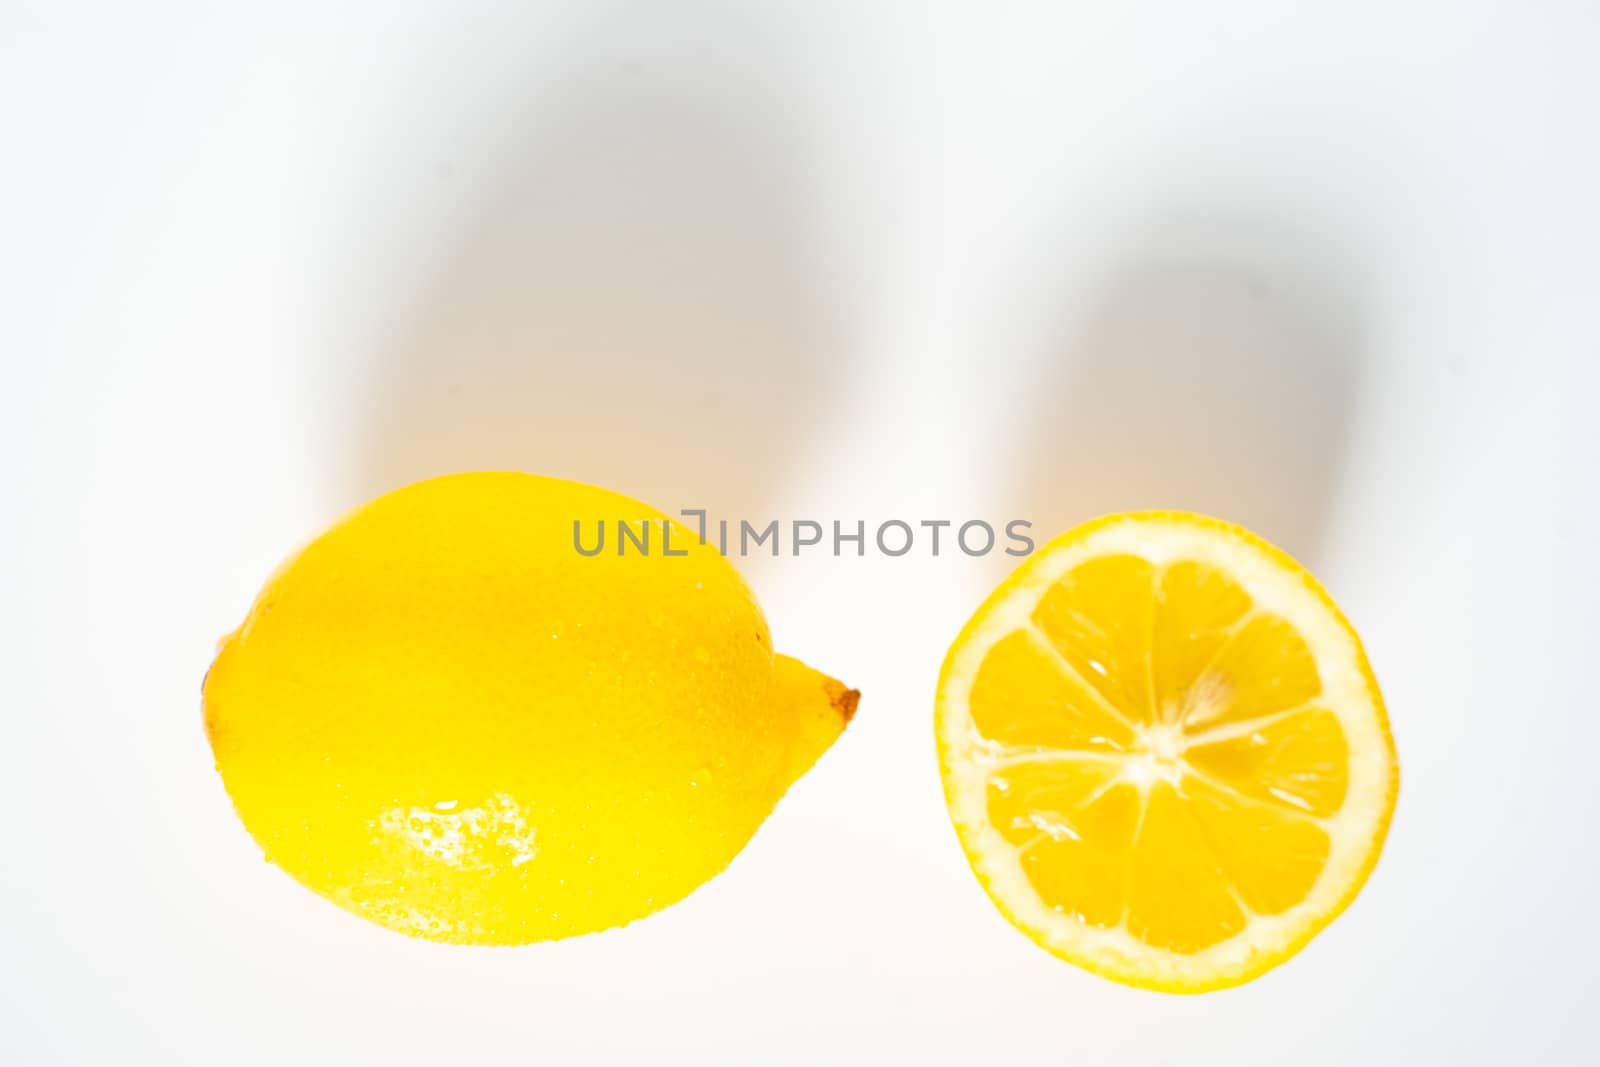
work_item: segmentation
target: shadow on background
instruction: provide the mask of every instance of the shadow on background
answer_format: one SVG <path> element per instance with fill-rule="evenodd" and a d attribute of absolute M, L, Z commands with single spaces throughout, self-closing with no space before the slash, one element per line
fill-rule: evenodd
<path fill-rule="evenodd" d="M 618 66 L 569 83 L 542 101 L 544 118 L 443 251 L 404 318 L 388 330 L 376 356 L 369 432 L 353 489 L 359 499 L 435 474 L 472 469 L 520 469 L 596 483 L 645 500 L 670 514 L 695 506 L 734 519 L 768 515 L 796 452 L 822 416 L 838 340 L 829 283 L 812 240 L 809 190 L 779 116 L 763 108 L 762 93 L 746 85 L 690 86 L 636 67 Z"/>
<path fill-rule="evenodd" d="M 1174 242 L 1112 278 L 1089 299 L 1086 316 L 1045 345 L 1032 388 L 1031 430 L 1020 438 L 1022 478 L 1014 497 L 1017 513 L 1032 519 L 1040 543 L 1079 522 L 1107 512 L 1154 508 L 1193 510 L 1243 524 L 1314 567 L 1332 506 L 1359 378 L 1359 347 L 1349 295 L 1333 278 L 1306 272 L 1307 262 L 1292 258 L 1281 267 L 1267 266 L 1286 250 L 1223 231 L 1200 243 Z"/>

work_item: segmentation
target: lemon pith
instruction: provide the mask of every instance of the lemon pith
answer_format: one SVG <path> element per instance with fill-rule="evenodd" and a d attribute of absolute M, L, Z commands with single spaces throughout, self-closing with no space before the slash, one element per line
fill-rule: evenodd
<path fill-rule="evenodd" d="M 948 806 L 970 864 L 1003 915 L 1042 947 L 1089 970 L 1128 984 L 1169 991 L 1202 991 L 1246 982 L 1293 955 L 1350 902 L 1377 860 L 1393 806 L 1399 776 L 1382 700 L 1356 635 L 1320 586 L 1290 557 L 1236 526 L 1185 513 L 1149 512 L 1107 517 L 1069 531 L 1041 549 L 990 596 L 952 646 L 940 678 L 935 725 Z"/>
<path fill-rule="evenodd" d="M 573 548 L 573 522 L 662 526 L 671 520 L 635 500 L 589 486 L 514 472 L 484 472 L 434 479 L 388 494 L 349 515 L 299 552 L 267 582 L 241 628 L 224 640 L 203 687 L 206 726 L 219 770 L 241 820 L 274 864 L 349 911 L 404 933 L 440 941 L 511 944 L 576 935 L 625 923 L 668 906 L 723 869 L 759 826 L 787 788 L 840 734 L 857 694 L 794 660 L 775 654 L 761 609 L 731 564 L 680 525 L 672 533 L 672 556 L 615 548 L 588 558 Z"/>

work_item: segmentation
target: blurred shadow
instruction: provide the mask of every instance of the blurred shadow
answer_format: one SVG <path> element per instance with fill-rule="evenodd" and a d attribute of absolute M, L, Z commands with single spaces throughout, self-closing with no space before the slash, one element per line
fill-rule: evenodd
<path fill-rule="evenodd" d="M 1349 291 L 1300 257 L 1274 267 L 1265 262 L 1285 252 L 1281 245 L 1251 264 L 1251 250 L 1226 234 L 1215 244 L 1162 246 L 1107 282 L 1089 302 L 1087 316 L 1043 347 L 1043 360 L 1032 388 L 1031 428 L 1020 441 L 1023 474 L 1012 502 L 1015 512 L 1032 519 L 1039 544 L 1077 523 L 1108 512 L 1155 508 L 1192 510 L 1236 522 L 1267 538 L 1309 565 L 1315 565 L 1334 498 L 1359 376 L 1359 355 Z"/>
<path fill-rule="evenodd" d="M 838 332 L 830 286 L 813 239 L 810 190 L 780 120 L 752 85 L 685 83 L 625 64 L 568 82 L 540 100 L 543 118 L 442 253 L 404 318 L 392 325 L 376 356 L 369 432 L 352 488 L 360 499 L 438 473 L 484 468 L 519 469 L 591 482 L 638 497 L 670 513 L 697 506 L 733 520 L 767 516 L 793 456 L 825 411 Z"/>

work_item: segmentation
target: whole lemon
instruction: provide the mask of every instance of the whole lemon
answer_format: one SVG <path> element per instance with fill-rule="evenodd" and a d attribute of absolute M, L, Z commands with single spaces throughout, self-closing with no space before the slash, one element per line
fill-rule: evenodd
<path fill-rule="evenodd" d="M 242 626 L 225 640 L 203 686 L 205 720 L 216 763 L 240 817 L 271 862 L 342 907 L 393 930 L 444 942 L 514 944 L 575 935 L 623 924 L 672 904 L 726 867 L 788 788 L 841 733 L 859 694 L 773 650 L 761 610 L 732 565 L 692 532 L 644 504 L 599 488 L 521 473 L 483 472 L 436 478 L 393 492 L 355 511 L 294 556 L 267 582 Z"/>

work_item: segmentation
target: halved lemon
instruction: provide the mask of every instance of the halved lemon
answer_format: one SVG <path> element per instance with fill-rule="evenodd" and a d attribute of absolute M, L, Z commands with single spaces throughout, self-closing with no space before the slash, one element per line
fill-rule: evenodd
<path fill-rule="evenodd" d="M 971 866 L 1002 914 L 1043 948 L 1094 973 L 1131 985 L 1173 992 L 1197 992 L 1245 983 L 1293 955 L 1350 903 L 1377 861 L 1398 791 L 1397 763 L 1382 700 L 1358 637 L 1322 587 L 1291 557 L 1237 526 L 1182 512 L 1113 515 L 1073 529 L 1039 550 L 987 599 L 956 640 L 943 666 L 937 698 L 937 736 L 947 804 Z"/>

